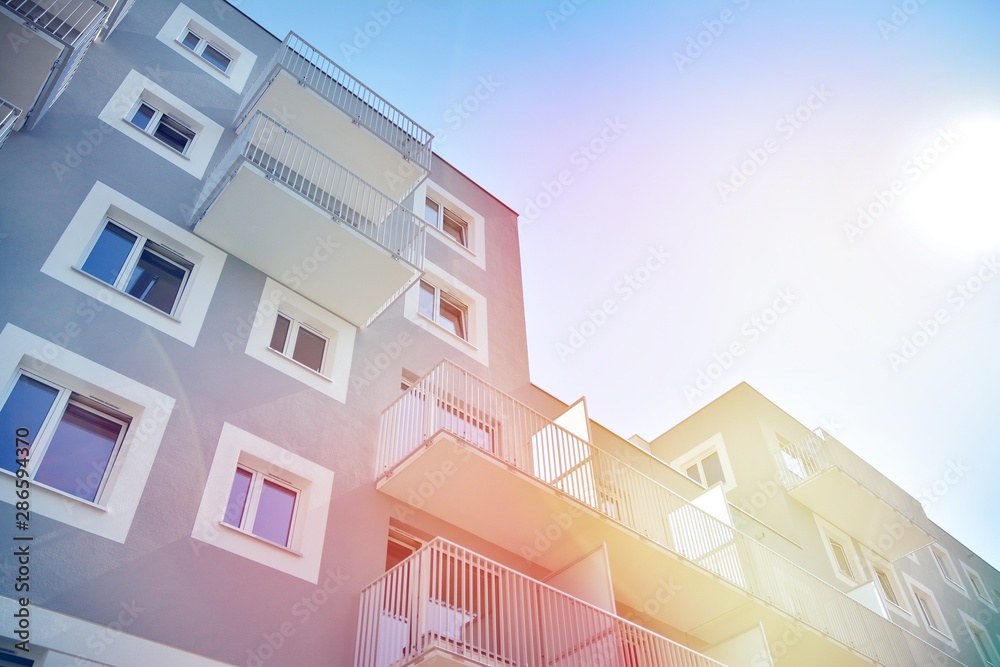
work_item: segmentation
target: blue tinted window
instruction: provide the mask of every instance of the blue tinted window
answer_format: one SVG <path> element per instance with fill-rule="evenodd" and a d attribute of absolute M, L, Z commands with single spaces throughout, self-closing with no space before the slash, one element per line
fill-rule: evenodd
<path fill-rule="evenodd" d="M 27 428 L 30 434 L 26 439 L 29 443 L 33 442 L 38 433 L 58 394 L 57 389 L 26 376 L 20 375 L 11 393 L 0 412 L 0 445 L 2 449 L 0 464 L 6 470 L 13 471 L 17 469 L 15 446 L 18 428 Z"/>
<path fill-rule="evenodd" d="M 114 284 L 137 239 L 137 236 L 110 222 L 105 227 L 84 264 L 82 268 L 85 272 L 109 284 Z"/>
<path fill-rule="evenodd" d="M 67 408 L 51 440 L 35 476 L 36 481 L 71 494 L 89 501 L 94 501 L 112 459 L 123 425 L 71 402 Z"/>
<path fill-rule="evenodd" d="M 182 286 L 188 269 L 168 260 L 146 247 L 143 251 L 124 291 L 154 307 L 166 313 L 171 313 Z"/>

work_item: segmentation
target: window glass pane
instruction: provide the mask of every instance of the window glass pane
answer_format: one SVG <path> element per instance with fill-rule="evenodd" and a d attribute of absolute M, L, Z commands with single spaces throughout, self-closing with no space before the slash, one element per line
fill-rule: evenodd
<path fill-rule="evenodd" d="M 177 121 L 164 114 L 161 118 L 153 135 L 172 148 L 183 154 L 189 143 L 194 137 L 194 132 L 187 128 Z"/>
<path fill-rule="evenodd" d="M 466 247 L 466 237 L 467 223 L 451 211 L 446 208 L 444 214 L 443 230 L 457 242 Z"/>
<path fill-rule="evenodd" d="M 265 479 L 262 486 L 256 514 L 251 532 L 265 539 L 287 546 L 290 535 L 291 523 L 297 494 L 293 491 Z"/>
<path fill-rule="evenodd" d="M 181 266 L 154 252 L 147 246 L 143 250 L 124 291 L 152 306 L 168 314 L 172 311 L 190 266 Z"/>
<path fill-rule="evenodd" d="M 305 328 L 300 326 L 297 333 L 293 355 L 293 359 L 318 372 L 322 372 L 322 367 L 326 344 L 326 339 Z"/>
<path fill-rule="evenodd" d="M 876 574 L 883 591 L 887 599 L 892 603 L 898 605 L 898 602 L 891 584 L 886 574 L 880 570 L 876 570 Z"/>
<path fill-rule="evenodd" d="M 801 460 L 787 451 L 783 449 L 780 451 L 784 463 L 787 470 L 801 479 L 806 479 L 807 475 L 806 476 L 805 468 Z"/>
<path fill-rule="evenodd" d="M 725 478 L 723 472 L 719 455 L 717 452 L 714 452 L 702 460 L 702 467 L 704 471 L 706 480 L 706 486 L 711 486 L 717 483 L 725 483 Z"/>
<path fill-rule="evenodd" d="M 83 271 L 109 284 L 114 284 L 138 237 L 115 224 L 109 222 L 102 231 L 93 248 L 82 267 Z"/>
<path fill-rule="evenodd" d="M 50 442 L 35 476 L 35 480 L 89 501 L 94 501 L 107 471 L 120 435 L 124 429 L 123 425 L 74 403 L 70 402 Z"/>
<path fill-rule="evenodd" d="M 145 103 L 141 103 L 136 111 L 130 120 L 132 124 L 144 130 L 148 128 L 149 124 L 156 112 L 157 111 Z"/>
<path fill-rule="evenodd" d="M 464 339 L 465 338 L 464 311 L 454 304 L 442 298 L 440 305 L 440 317 L 437 322 L 447 330 Z"/>
<path fill-rule="evenodd" d="M 434 319 L 434 309 L 435 291 L 432 286 L 425 282 L 421 281 L 418 308 L 419 313 L 431 319 Z"/>
<path fill-rule="evenodd" d="M 197 48 L 197 47 L 200 42 L 200 38 L 194 33 L 190 31 L 187 31 L 182 41 L 184 45 L 193 50 Z"/>
<path fill-rule="evenodd" d="M 3 449 L 0 465 L 5 469 L 14 472 L 17 468 L 15 447 L 17 428 L 27 428 L 29 432 L 28 442 L 32 443 L 37 435 L 57 396 L 59 390 L 22 374 L 17 380 L 8 398 L 0 412 L 0 439 Z"/>
<path fill-rule="evenodd" d="M 428 223 L 435 227 L 440 227 L 439 210 L 439 205 L 429 198 L 427 198 L 425 208 L 425 218 Z"/>
<path fill-rule="evenodd" d="M 702 483 L 700 472 L 698 468 L 697 464 L 687 467 L 686 475 L 693 480 Z"/>
<path fill-rule="evenodd" d="M 290 319 L 279 313 L 277 316 L 269 347 L 284 354 L 289 329 L 291 324 Z"/>
<path fill-rule="evenodd" d="M 221 51 L 209 44 L 206 45 L 202 53 L 203 60 L 204 59 L 225 73 L 231 63 L 231 59 Z"/>
<path fill-rule="evenodd" d="M 843 546 L 836 542 L 831 540 L 831 546 L 841 572 L 849 577 L 853 578 L 853 574 L 844 549 Z"/>
<path fill-rule="evenodd" d="M 234 527 L 240 527 L 241 525 L 252 478 L 252 473 L 242 468 L 237 468 L 234 478 L 229 498 L 225 510 L 223 522 Z"/>

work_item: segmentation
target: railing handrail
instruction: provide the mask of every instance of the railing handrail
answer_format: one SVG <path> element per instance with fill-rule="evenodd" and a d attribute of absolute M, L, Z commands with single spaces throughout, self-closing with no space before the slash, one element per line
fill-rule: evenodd
<path fill-rule="evenodd" d="M 501 574 L 536 591 L 567 601 L 575 608 L 581 608 L 608 622 L 606 637 L 621 627 L 679 651 L 696 660 L 705 667 L 725 667 L 725 665 L 688 647 L 568 593 L 442 537 L 437 536 L 426 543 L 360 590 L 360 595 L 363 604 L 370 591 L 375 591 L 383 582 L 395 580 L 398 575 L 415 564 L 425 562 L 426 554 L 437 553 L 447 557 L 461 559 L 451 564 L 451 568 L 469 566 L 475 572 L 488 572 L 492 574 Z M 569 649 L 565 654 L 569 654 L 585 645 L 599 641 L 605 637 L 586 637 L 583 641 Z M 540 611 L 539 626 L 550 619 L 553 610 Z M 427 602 L 433 600 L 430 589 L 417 596 Z M 465 580 L 475 587 L 479 583 L 474 575 Z M 362 623 L 359 623 L 358 641 L 360 645 L 362 637 Z M 500 602 L 493 598 L 493 606 Z"/>
<path fill-rule="evenodd" d="M 92 38 L 110 13 L 110 8 L 99 0 L 52 0 L 47 9 L 33 0 L 0 0 L 0 5 L 9 8 L 29 24 L 54 37 L 68 46 L 75 47 L 88 37 Z M 45 9 L 41 14 L 33 15 L 31 9 Z M 72 39 L 68 39 L 69 34 L 76 31 Z"/>
<path fill-rule="evenodd" d="M 423 265 L 426 222 L 406 207 L 262 111 L 258 111 L 229 148 L 208 178 L 195 206 L 194 221 L 199 220 L 235 173 L 240 161 L 249 162 L 326 212 L 405 262 L 419 272 Z"/>
<path fill-rule="evenodd" d="M 431 162 L 431 143 L 434 135 L 292 30 L 291 30 L 250 87 L 237 114 L 236 126 L 242 124 L 278 68 L 283 68 L 293 75 L 297 80 L 346 113 L 357 123 L 363 126 L 402 153 L 406 159 L 412 158 L 425 170 L 429 171 Z M 391 140 L 397 133 L 384 126 L 380 118 L 414 142 L 416 150 L 409 150 Z M 332 82 L 358 103 L 352 105 L 332 88 L 322 84 Z M 289 53 L 308 64 L 312 72 L 298 66 Z M 362 109 L 370 109 L 374 114 L 362 113 Z"/>
<path fill-rule="evenodd" d="M 489 414 L 487 409 L 505 408 L 504 417 L 488 417 L 515 435 L 504 446 L 504 453 L 484 452 L 654 542 L 714 576 L 719 577 L 792 618 L 797 618 L 839 643 L 859 651 L 868 650 L 871 658 L 892 666 L 907 664 L 911 638 L 923 641 L 756 540 L 693 505 L 688 500 L 656 480 L 559 426 L 544 416 L 448 360 L 443 360 L 387 406 L 381 418 L 378 479 L 387 475 L 395 465 L 415 451 L 435 432 L 461 420 L 456 415 Z M 588 462 L 590 479 L 570 480 L 566 485 L 542 478 L 524 465 L 530 459 L 535 467 L 568 469 Z M 524 460 L 509 446 L 518 447 L 517 437 L 526 437 L 533 449 L 536 437 L 564 451 L 553 454 L 543 449 L 524 454 Z M 685 535 L 661 535 L 663 517 L 687 521 Z M 619 495 L 625 510 L 618 506 L 613 517 L 601 504 L 609 490 Z M 735 552 L 724 556 L 733 562 L 707 562 L 707 555 L 731 543 Z M 642 511 L 660 516 L 661 526 L 634 518 Z M 434 396 L 446 417 L 415 397 Z M 421 409 L 434 421 L 430 427 L 419 421 Z M 399 431 L 385 421 L 398 413 Z M 497 446 L 493 435 L 471 434 L 491 440 L 491 450 Z M 399 437 L 416 437 L 418 442 L 399 443 Z M 459 423 L 451 428 L 469 432 L 468 424 Z M 962 664 L 928 645 L 956 665 Z M 784 579 L 775 580 L 774 570 L 779 570 Z M 389 435 L 397 438 L 393 453 Z M 706 550 L 703 544 L 716 542 Z M 793 588 L 782 583 L 787 578 Z"/>
<path fill-rule="evenodd" d="M 877 496 L 916 525 L 926 520 L 919 502 L 901 487 L 869 464 L 861 457 L 841 443 L 822 428 L 816 428 L 808 434 L 779 448 L 779 467 L 787 490 L 791 490 L 808 480 L 832 467 L 838 468 L 854 480 L 870 490 Z M 785 461 L 780 459 L 780 452 L 784 452 L 805 466 L 810 463 L 815 470 L 811 472 L 807 469 L 805 479 L 788 470 Z M 840 447 L 845 455 L 837 451 L 836 447 Z"/>

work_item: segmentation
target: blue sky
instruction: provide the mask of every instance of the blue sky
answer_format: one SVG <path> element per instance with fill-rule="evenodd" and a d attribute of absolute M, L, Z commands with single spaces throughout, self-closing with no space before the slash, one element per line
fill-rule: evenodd
<path fill-rule="evenodd" d="M 1000 209 L 996 199 L 1000 135 L 1000 5 L 988 1 L 882 0 L 801 3 L 751 0 L 669 3 L 414 1 L 332 3 L 247 1 L 239 7 L 281 37 L 292 28 L 436 135 L 435 150 L 522 215 L 521 243 L 532 379 L 567 402 L 586 394 L 592 416 L 621 434 L 654 437 L 744 379 L 807 426 L 823 426 L 924 503 L 930 517 L 995 565 L 1000 565 L 1000 534 L 994 514 L 1000 500 L 995 471 L 1000 469 L 1000 356 L 995 349 L 1000 322 Z"/>

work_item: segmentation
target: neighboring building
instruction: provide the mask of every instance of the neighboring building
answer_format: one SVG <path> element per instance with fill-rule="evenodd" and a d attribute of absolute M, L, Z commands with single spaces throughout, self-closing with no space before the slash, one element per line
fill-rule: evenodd
<path fill-rule="evenodd" d="M 12 131 L 0 153 L 0 270 L 7 296 L 0 304 L 0 499 L 9 543 L 2 549 L 0 666 L 423 665 L 561 666 L 764 665 L 1000 665 L 1000 574 L 926 518 L 920 504 L 825 433 L 812 432 L 743 384 L 651 442 L 622 439 L 588 418 L 584 401 L 567 406 L 533 386 L 529 380 L 516 213 L 435 154 L 429 133 L 293 33 L 281 41 L 220 0 L 117 2 L 110 8 L 94 0 L 0 0 L 6 43 L 0 59 L 0 139 Z M 30 456 L 16 459 L 19 437 Z M 17 648 L 29 631 L 30 653 Z"/>

